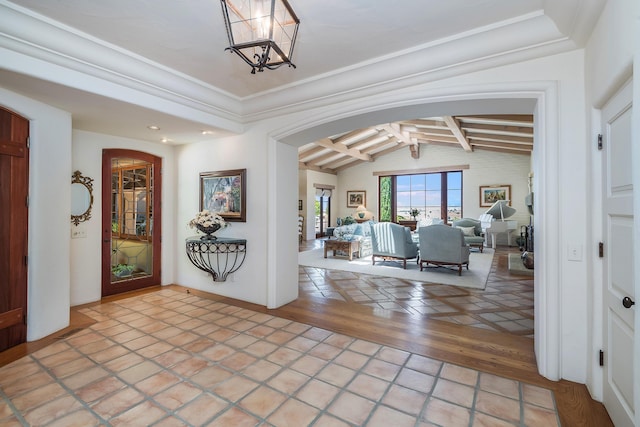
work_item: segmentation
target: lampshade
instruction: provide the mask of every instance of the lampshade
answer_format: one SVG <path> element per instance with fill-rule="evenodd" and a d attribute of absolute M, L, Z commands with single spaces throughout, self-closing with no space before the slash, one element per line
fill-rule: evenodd
<path fill-rule="evenodd" d="M 367 210 L 365 206 L 363 205 L 359 205 L 356 209 L 355 214 L 353 215 L 357 222 L 361 222 L 371 220 L 373 217 L 373 213 Z"/>
<path fill-rule="evenodd" d="M 275 69 L 285 64 L 295 68 L 295 65 L 291 62 L 299 24 L 299 20 L 289 4 L 287 0 L 221 0 L 224 19 L 230 46 L 226 49 L 236 53 L 248 64 L 252 67 L 251 73 L 255 74 L 256 70 L 262 72 L 264 68 Z"/>

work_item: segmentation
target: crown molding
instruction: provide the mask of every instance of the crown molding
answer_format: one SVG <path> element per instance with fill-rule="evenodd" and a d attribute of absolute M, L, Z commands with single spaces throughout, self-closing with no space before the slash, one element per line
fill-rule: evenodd
<path fill-rule="evenodd" d="M 242 98 L 69 27 L 4 0 L 0 0 L 0 47 L 25 57 L 17 59 L 13 70 L 9 60 L 3 67 L 27 75 L 141 106 L 162 111 L 192 120 L 199 120 L 233 132 L 242 132 L 245 124 L 301 111 L 346 102 L 388 91 L 393 91 L 473 72 L 575 49 L 575 43 L 560 31 L 552 19 L 542 11 L 535 12 L 374 59 L 298 82 Z M 39 65 L 28 68 L 21 61 Z"/>
<path fill-rule="evenodd" d="M 12 70 L 48 81 L 119 99 L 113 92 L 101 94 L 95 86 L 83 87 L 80 80 L 64 78 L 65 71 L 71 75 L 92 77 L 92 85 L 98 80 L 104 81 L 107 86 L 115 86 L 165 100 L 178 106 L 202 113 L 211 118 L 218 118 L 225 129 L 238 131 L 238 124 L 242 122 L 242 103 L 239 98 L 210 85 L 133 53 L 4 0 L 0 0 L 0 47 L 25 56 L 39 63 L 43 68 L 24 70 Z M 136 95 L 122 101 L 138 104 Z M 3 63 L 3 68 L 11 69 L 11 64 Z M 58 69 L 47 68 L 46 63 Z"/>
<path fill-rule="evenodd" d="M 277 88 L 278 96 L 274 96 L 274 91 L 264 92 L 245 99 L 244 118 L 248 122 L 266 119 L 307 109 L 345 102 L 387 91 L 399 90 L 468 73 L 551 55 L 576 49 L 575 43 L 559 31 L 553 21 L 540 11 L 448 38 L 362 63 L 290 85 Z"/>

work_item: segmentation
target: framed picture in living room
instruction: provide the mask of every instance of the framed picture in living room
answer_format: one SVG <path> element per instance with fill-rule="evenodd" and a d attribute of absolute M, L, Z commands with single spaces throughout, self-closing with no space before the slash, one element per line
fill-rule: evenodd
<path fill-rule="evenodd" d="M 246 169 L 206 172 L 200 173 L 200 211 L 206 210 L 217 213 L 227 221 L 246 222 Z"/>
<path fill-rule="evenodd" d="M 493 185 L 489 186 L 480 186 L 480 207 L 490 207 L 496 202 L 502 200 L 508 200 L 508 205 L 511 206 L 511 185 Z"/>
<path fill-rule="evenodd" d="M 366 206 L 366 191 L 360 190 L 354 190 L 352 191 L 347 191 L 347 207 L 356 208 L 361 205 Z"/>

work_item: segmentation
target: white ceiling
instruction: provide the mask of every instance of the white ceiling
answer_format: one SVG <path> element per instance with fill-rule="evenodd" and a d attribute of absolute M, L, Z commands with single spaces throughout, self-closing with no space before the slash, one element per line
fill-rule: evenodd
<path fill-rule="evenodd" d="M 540 50 L 541 46 L 556 46 L 556 52 L 583 45 L 606 0 L 402 0 L 394 2 L 377 0 L 289 0 L 301 22 L 293 60 L 297 69 L 285 67 L 252 75 L 248 66 L 235 55 L 224 51 L 227 43 L 219 0 L 15 0 L 11 2 L 0 0 L 0 5 L 13 14 L 0 13 L 0 46 L 17 51 L 16 40 L 23 42 L 23 51 L 49 61 L 54 57 L 64 66 L 101 78 L 109 70 L 112 81 L 123 76 L 153 94 L 164 89 L 165 94 L 209 114 L 201 116 L 185 114 L 180 117 L 144 103 L 78 85 L 78 90 L 67 90 L 76 84 L 35 72 L 29 76 L 0 62 L 0 85 L 72 112 L 77 128 L 157 141 L 158 135 L 141 129 L 140 123 L 162 122 L 161 127 L 171 130 L 165 135 L 177 143 L 196 141 L 203 136 L 194 135 L 194 129 L 209 130 L 218 135 L 241 130 L 241 124 L 262 117 L 265 111 L 275 111 L 292 102 L 301 103 L 331 91 L 353 92 L 363 87 L 449 66 L 454 63 L 471 62 L 529 48 L 533 55 L 548 54 L 551 50 Z M 479 44 L 485 34 L 498 34 L 503 28 L 521 28 L 522 37 L 505 40 L 499 37 L 468 54 L 457 48 L 462 41 L 475 38 Z M 39 22 L 31 31 L 20 31 L 14 13 Z M 451 47 L 450 51 L 437 49 Z"/>

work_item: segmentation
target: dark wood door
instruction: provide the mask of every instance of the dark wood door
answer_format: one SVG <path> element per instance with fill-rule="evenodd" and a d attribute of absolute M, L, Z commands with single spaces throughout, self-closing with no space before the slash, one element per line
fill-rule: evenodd
<path fill-rule="evenodd" d="M 102 297 L 161 284 L 161 158 L 142 152 L 120 149 L 107 149 L 103 151 L 102 188 Z"/>
<path fill-rule="evenodd" d="M 28 120 L 0 107 L 0 352 L 6 349 L 26 341 L 27 289 L 27 267 L 28 193 L 29 153 L 28 146 L 29 124 Z"/>

